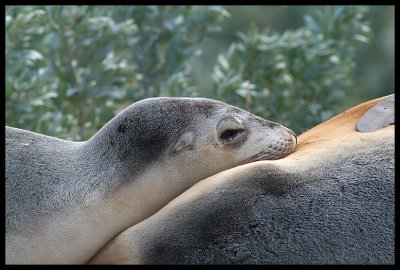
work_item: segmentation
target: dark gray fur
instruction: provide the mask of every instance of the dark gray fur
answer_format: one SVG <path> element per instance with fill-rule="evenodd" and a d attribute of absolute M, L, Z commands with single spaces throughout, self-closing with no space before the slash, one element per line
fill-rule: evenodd
<path fill-rule="evenodd" d="M 234 178 L 229 180 L 226 185 L 207 193 L 172 211 L 156 222 L 146 224 L 145 228 L 134 231 L 141 239 L 135 246 L 142 252 L 143 263 L 165 264 L 394 264 L 394 139 L 375 145 L 368 145 L 363 149 L 342 155 L 335 163 L 323 164 L 302 173 L 285 172 L 273 165 L 260 171 L 253 171 L 251 178 Z"/>
<path fill-rule="evenodd" d="M 393 94 L 378 103 L 372 107 L 357 121 L 356 126 L 356 130 L 360 132 L 372 132 L 379 129 L 383 128 L 395 122 L 394 116 L 395 112 L 395 95 Z"/>
<path fill-rule="evenodd" d="M 180 134 L 202 123 L 202 117 L 206 118 L 211 116 L 214 112 L 221 109 L 237 110 L 225 103 L 208 99 L 157 98 L 144 100 L 131 105 L 107 123 L 102 129 L 86 142 L 72 142 L 6 126 L 6 232 L 31 233 L 39 229 L 45 218 L 51 218 L 55 213 L 66 211 L 70 207 L 86 207 L 83 203 L 94 191 L 106 197 L 117 189 L 132 181 L 145 170 L 147 166 L 154 162 L 165 153 L 167 148 Z"/>

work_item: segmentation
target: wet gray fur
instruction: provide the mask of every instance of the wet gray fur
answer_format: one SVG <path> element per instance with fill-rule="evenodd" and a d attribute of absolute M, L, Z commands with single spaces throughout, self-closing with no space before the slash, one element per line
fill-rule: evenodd
<path fill-rule="evenodd" d="M 393 94 L 378 103 L 372 107 L 357 121 L 356 126 L 356 130 L 360 132 L 372 132 L 379 129 L 383 128 L 391 124 L 394 124 L 395 120 L 395 95 Z"/>

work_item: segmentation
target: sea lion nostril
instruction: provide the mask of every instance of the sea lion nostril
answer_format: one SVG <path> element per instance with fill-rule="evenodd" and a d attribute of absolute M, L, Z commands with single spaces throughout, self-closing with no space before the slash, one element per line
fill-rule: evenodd
<path fill-rule="evenodd" d="M 291 130 L 287 128 L 285 128 L 288 133 L 295 138 L 295 139 L 297 145 L 297 137 L 295 133 Z"/>

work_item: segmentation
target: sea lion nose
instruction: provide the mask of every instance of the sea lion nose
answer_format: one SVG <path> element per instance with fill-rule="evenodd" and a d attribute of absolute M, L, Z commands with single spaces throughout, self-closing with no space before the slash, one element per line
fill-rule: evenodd
<path fill-rule="evenodd" d="M 291 130 L 287 128 L 286 129 L 286 130 L 291 136 L 295 138 L 295 139 L 297 145 L 297 137 L 295 133 Z"/>

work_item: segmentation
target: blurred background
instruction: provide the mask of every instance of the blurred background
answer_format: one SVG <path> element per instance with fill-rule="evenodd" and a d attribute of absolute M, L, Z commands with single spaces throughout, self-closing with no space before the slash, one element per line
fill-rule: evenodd
<path fill-rule="evenodd" d="M 132 103 L 148 97 L 168 96 L 206 97 L 224 101 L 247 110 L 262 117 L 282 124 L 299 134 L 347 109 L 365 101 L 394 93 L 394 6 L 6 6 L 6 125 L 72 140 L 87 140 L 115 115 Z"/>

